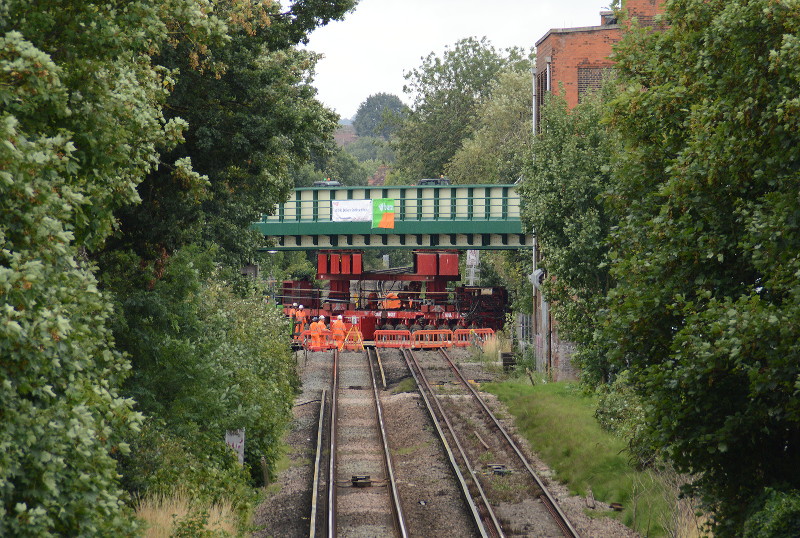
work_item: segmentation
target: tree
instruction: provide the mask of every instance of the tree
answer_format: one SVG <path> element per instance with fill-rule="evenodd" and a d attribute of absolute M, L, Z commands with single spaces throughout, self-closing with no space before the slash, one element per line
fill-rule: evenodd
<path fill-rule="evenodd" d="M 353 125 L 356 133 L 360 137 L 378 137 L 388 140 L 397 129 L 397 126 L 407 112 L 408 108 L 395 94 L 379 93 L 370 96 L 360 105 L 353 121 Z"/>
<path fill-rule="evenodd" d="M 457 42 L 453 48 L 447 47 L 441 58 L 431 53 L 424 59 L 421 66 L 404 75 L 409 82 L 403 91 L 414 96 L 412 110 L 397 133 L 396 148 L 398 174 L 411 181 L 425 177 L 437 177 L 443 173 L 446 165 L 460 148 L 462 143 L 476 128 L 476 108 L 490 93 L 492 82 L 500 71 L 512 64 L 526 62 L 520 49 L 512 48 L 499 52 L 485 39 L 467 38 Z"/>
<path fill-rule="evenodd" d="M 531 136 L 531 83 L 530 66 L 520 61 L 510 69 L 501 72 L 493 82 L 490 96 L 478 106 L 476 113 L 476 128 L 472 136 L 466 139 L 445 168 L 446 175 L 456 183 L 484 184 L 489 183 L 513 183 L 521 177 L 525 160 L 530 150 Z"/>
<path fill-rule="evenodd" d="M 222 38 L 220 21 L 202 3 L 189 0 L 126 3 L 123 9 L 118 2 L 45 3 L 5 0 L 0 19 L 0 187 L 0 297 L 3 301 L 0 333 L 0 534 L 14 536 L 128 536 L 137 530 L 120 488 L 114 456 L 128 451 L 124 436 L 139 427 L 140 418 L 119 391 L 131 365 L 116 349 L 107 325 L 111 312 L 106 296 L 100 291 L 86 253 L 101 246 L 114 227 L 113 211 L 137 200 L 136 186 L 158 161 L 157 149 L 174 146 L 185 122 L 165 120 L 161 112 L 170 82 L 169 73 L 151 63 L 151 55 L 171 36 L 190 31 L 196 47 L 205 47 Z"/>
<path fill-rule="evenodd" d="M 601 197 L 611 182 L 611 155 L 617 138 L 602 120 L 610 89 L 606 86 L 605 95 L 597 94 L 589 96 L 570 111 L 563 96 L 549 95 L 542 112 L 542 129 L 534 138 L 532 153 L 533 159 L 525 173 L 526 179 L 519 188 L 523 224 L 534 232 L 543 257 L 540 266 L 546 270 L 548 277 L 543 288 L 562 336 L 578 345 L 576 358 L 580 362 L 583 381 L 598 382 L 608 378 L 609 367 L 604 354 L 594 347 L 593 336 L 611 281 L 609 276 L 607 236 L 614 222 L 605 207 Z"/>
<path fill-rule="evenodd" d="M 800 216 L 797 208 L 800 183 L 800 123 L 798 91 L 800 79 L 800 11 L 791 3 L 762 0 L 688 0 L 666 3 L 668 27 L 660 33 L 630 32 L 615 52 L 625 90 L 615 103 L 611 120 L 622 136 L 620 162 L 608 200 L 622 221 L 612 235 L 612 275 L 618 282 L 610 294 L 607 318 L 597 335 L 617 367 L 630 369 L 632 381 L 647 410 L 648 441 L 669 456 L 677 469 L 694 477 L 692 488 L 714 513 L 714 536 L 740 536 L 747 513 L 759 509 L 764 488 L 787 492 L 800 486 L 800 324 Z"/>
<path fill-rule="evenodd" d="M 309 31 L 333 18 L 339 18 L 355 4 L 352 0 L 294 2 L 289 9 L 293 19 L 277 12 L 278 4 L 216 0 L 215 11 L 227 21 L 229 40 L 205 51 L 202 65 L 191 53 L 193 43 L 187 39 L 164 49 L 157 60 L 177 72 L 167 108 L 167 115 L 188 121 L 184 142 L 162 156 L 163 163 L 138 187 L 143 202 L 118 213 L 123 231 L 111 248 L 132 248 L 147 261 L 196 241 L 214 242 L 223 248 L 219 252 L 232 265 L 247 263 L 262 240 L 249 226 L 286 197 L 293 185 L 289 171 L 300 167 L 315 152 L 323 155 L 328 151 L 326 143 L 336 127 L 336 115 L 315 99 L 316 90 L 311 86 L 311 72 L 319 55 L 294 47 Z M 204 180 L 190 180 L 183 174 L 176 175 L 170 163 L 187 159 Z"/>
<path fill-rule="evenodd" d="M 386 164 L 390 164 L 394 162 L 395 156 L 390 144 L 382 138 L 370 137 L 360 137 L 353 142 L 348 144 L 344 148 L 345 151 L 354 157 L 360 162 L 373 161 L 377 161 Z"/>

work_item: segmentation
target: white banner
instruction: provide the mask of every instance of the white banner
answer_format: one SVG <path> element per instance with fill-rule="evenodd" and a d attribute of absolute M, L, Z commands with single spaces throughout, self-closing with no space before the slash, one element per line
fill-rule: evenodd
<path fill-rule="evenodd" d="M 331 217 L 333 222 L 371 222 L 373 217 L 372 200 L 333 200 L 331 203 L 332 216 Z"/>

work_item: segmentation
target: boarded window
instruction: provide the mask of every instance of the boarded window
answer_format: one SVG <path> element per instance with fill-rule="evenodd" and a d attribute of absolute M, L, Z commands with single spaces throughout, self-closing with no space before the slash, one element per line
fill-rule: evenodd
<path fill-rule="evenodd" d="M 584 96 L 588 92 L 592 92 L 600 90 L 604 81 L 607 77 L 612 76 L 613 68 L 609 67 L 578 67 L 578 101 L 582 102 Z"/>

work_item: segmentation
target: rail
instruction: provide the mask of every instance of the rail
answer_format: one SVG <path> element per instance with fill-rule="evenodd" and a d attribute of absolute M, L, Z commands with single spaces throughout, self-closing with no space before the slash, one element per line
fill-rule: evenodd
<path fill-rule="evenodd" d="M 334 222 L 334 202 L 382 199 L 393 199 L 395 206 L 395 222 L 444 221 L 460 220 L 465 221 L 485 221 L 519 219 L 520 211 L 520 199 L 514 185 L 454 185 L 445 187 L 400 186 L 375 188 L 354 187 L 337 189 L 296 189 L 289 200 L 277 207 L 275 214 L 262 216 L 261 223 Z"/>
<path fill-rule="evenodd" d="M 381 443 L 383 448 L 385 469 L 388 477 L 396 528 L 402 538 L 408 538 L 408 532 L 397 488 L 389 445 L 377 386 L 374 369 L 371 358 L 371 353 L 376 350 L 367 350 L 365 351 L 369 365 L 371 381 L 375 402 L 376 413 L 380 431 Z M 380 360 L 379 359 L 375 351 L 376 360 Z"/>
<path fill-rule="evenodd" d="M 313 477 L 312 493 L 309 536 L 311 538 L 315 538 L 317 522 L 319 481 L 321 469 L 321 457 L 323 450 L 323 435 L 325 411 L 326 391 L 324 388 L 321 393 L 320 402 L 321 402 L 318 423 L 316 450 Z"/>
<path fill-rule="evenodd" d="M 562 529 L 565 536 L 573 538 L 578 538 L 578 534 L 544 484 L 535 472 L 518 446 L 511 437 L 477 392 L 466 379 L 444 349 L 439 349 L 440 353 L 460 382 L 469 391 L 513 451 L 542 492 L 540 498 L 558 526 Z"/>
<path fill-rule="evenodd" d="M 437 431 L 440 440 L 447 454 L 452 468 L 458 480 L 464 499 L 469 505 L 471 514 L 481 536 L 485 538 L 492 536 L 500 537 L 504 535 L 498 520 L 477 478 L 474 473 L 464 450 L 455 434 L 453 427 L 443 410 L 428 380 L 416 359 L 412 350 L 400 349 L 403 357 L 418 387 L 429 414 Z M 468 472 L 469 482 L 462 471 L 462 467 Z M 456 452 L 451 448 L 451 444 L 456 447 Z"/>
<path fill-rule="evenodd" d="M 397 535 L 402 538 L 408 538 L 408 531 L 395 480 L 391 454 L 371 354 L 375 351 L 365 350 L 364 356 L 368 364 L 368 374 L 370 378 L 372 401 L 375 412 L 375 423 L 377 427 L 386 485 L 389 497 L 388 507 L 391 512 L 392 523 Z M 339 396 L 340 354 L 338 350 L 334 350 L 333 357 L 331 397 L 329 458 L 328 479 L 327 514 L 328 538 L 334 538 L 337 534 L 337 527 L 340 523 L 347 527 L 347 510 L 344 511 L 343 520 L 338 522 L 337 482 L 339 439 Z M 351 482 L 354 488 L 363 479 L 369 485 L 370 477 L 365 475 L 361 477 L 354 476 Z M 345 408 L 341 420 L 346 420 L 348 412 Z M 360 387 L 350 387 L 350 389 L 360 389 Z M 312 528 L 316 525 L 312 519 Z M 347 436 L 347 430 L 343 435 Z"/>

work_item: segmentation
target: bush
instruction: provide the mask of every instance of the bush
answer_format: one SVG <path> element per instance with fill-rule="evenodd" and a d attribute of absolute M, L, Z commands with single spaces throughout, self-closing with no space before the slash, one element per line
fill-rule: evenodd
<path fill-rule="evenodd" d="M 763 508 L 746 520 L 744 527 L 744 538 L 792 538 L 796 537 L 800 528 L 800 491 L 794 490 L 785 492 L 768 489 L 766 493 L 766 501 Z"/>
<path fill-rule="evenodd" d="M 599 397 L 595 416 L 602 428 L 619 436 L 628 439 L 629 445 L 628 449 L 635 465 L 640 468 L 648 466 L 653 462 L 655 455 L 652 449 L 643 439 L 644 425 L 644 411 L 641 399 L 630 386 L 628 372 L 623 372 L 609 385 L 602 385 L 598 387 L 597 392 Z"/>
<path fill-rule="evenodd" d="M 139 264 L 106 264 L 135 274 L 106 280 L 117 289 L 118 313 L 114 326 L 120 347 L 130 354 L 135 371 L 124 387 L 149 418 L 141 434 L 132 437 L 133 453 L 122 460 L 125 487 L 138 495 L 168 494 L 178 488 L 205 501 L 218 502 L 224 499 L 245 512 L 254 502 L 252 487 L 263 483 L 262 458 L 269 469 L 279 456 L 279 439 L 290 417 L 291 405 L 297 385 L 295 365 L 284 335 L 289 331 L 283 316 L 254 290 L 222 282 L 210 261 L 212 254 L 196 248 L 185 248 L 151 269 L 153 279 L 141 278 Z M 244 428 L 246 433 L 244 467 L 239 466 L 231 450 L 224 445 L 225 431 Z"/>

